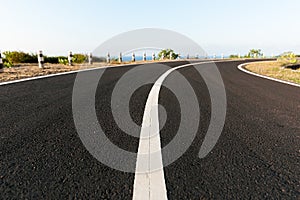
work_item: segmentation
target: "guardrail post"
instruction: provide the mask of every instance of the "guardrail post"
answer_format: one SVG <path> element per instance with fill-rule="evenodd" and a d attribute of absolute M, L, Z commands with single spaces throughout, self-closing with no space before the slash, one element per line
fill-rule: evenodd
<path fill-rule="evenodd" d="M 73 55 L 71 50 L 68 55 L 68 60 L 69 66 L 72 66 L 72 61 Z"/>
<path fill-rule="evenodd" d="M 92 53 L 89 53 L 88 57 L 89 65 L 92 65 L 93 63 L 93 61 L 92 58 L 93 60 Z"/>
<path fill-rule="evenodd" d="M 38 62 L 39 68 L 44 68 L 44 57 L 41 49 L 38 53 Z"/>
<path fill-rule="evenodd" d="M 132 62 L 135 62 L 136 60 L 135 53 L 132 53 Z"/>
<path fill-rule="evenodd" d="M 152 55 L 152 60 L 155 61 L 156 57 L 154 52 Z"/>
<path fill-rule="evenodd" d="M 110 53 L 108 53 L 107 56 L 107 63 L 110 63 L 111 59 L 110 58 Z"/>
<path fill-rule="evenodd" d="M 143 61 L 146 61 L 147 60 L 146 53 L 144 53 L 143 56 Z"/>
<path fill-rule="evenodd" d="M 119 63 L 122 63 L 123 59 L 122 61 L 122 53 L 120 53 L 119 56 Z"/>
<path fill-rule="evenodd" d="M 0 73 L 4 72 L 3 71 L 3 66 L 4 68 L 3 63 L 1 52 L 0 50 Z"/>

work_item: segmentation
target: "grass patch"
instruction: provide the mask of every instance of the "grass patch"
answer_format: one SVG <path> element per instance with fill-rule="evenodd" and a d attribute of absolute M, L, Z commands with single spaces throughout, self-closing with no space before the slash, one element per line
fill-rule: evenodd
<path fill-rule="evenodd" d="M 283 67 L 287 65 L 287 63 L 278 61 L 270 61 L 268 62 L 258 62 L 252 63 L 246 66 L 245 69 L 258 74 L 263 75 L 274 78 L 299 84 L 300 84 L 300 69 L 294 70 L 286 68 Z"/>
<path fill-rule="evenodd" d="M 71 66 L 59 64 L 52 64 L 46 63 L 44 68 L 40 69 L 37 64 L 20 64 L 16 67 L 8 68 L 4 68 L 4 72 L 0 74 L 0 82 L 3 82 L 15 80 L 27 78 L 40 76 L 59 73 L 66 72 L 68 72 L 82 69 L 86 69 L 90 68 L 106 66 L 107 65 L 106 63 L 102 63 L 93 65 L 78 65 L 74 64 L 74 66 Z"/>

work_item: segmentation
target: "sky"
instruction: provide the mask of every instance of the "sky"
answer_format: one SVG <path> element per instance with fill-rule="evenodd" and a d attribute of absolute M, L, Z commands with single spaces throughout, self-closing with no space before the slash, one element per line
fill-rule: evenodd
<path fill-rule="evenodd" d="M 64 55 L 71 50 L 77 53 L 84 53 L 91 52 L 101 44 L 116 35 L 132 30 L 144 28 L 160 28 L 175 31 L 187 36 L 199 44 L 209 54 L 245 54 L 252 48 L 261 49 L 267 55 L 276 55 L 286 51 L 293 51 L 300 54 L 300 28 L 299 24 L 300 14 L 300 0 L 247 0 L 192 0 L 188 1 L 176 0 L 132 0 L 128 1 L 114 0 L 25 0 L 0 0 L 0 15 L 1 19 L 0 34 L 0 51 L 15 50 L 30 52 L 36 52 L 43 49 L 45 55 Z"/>

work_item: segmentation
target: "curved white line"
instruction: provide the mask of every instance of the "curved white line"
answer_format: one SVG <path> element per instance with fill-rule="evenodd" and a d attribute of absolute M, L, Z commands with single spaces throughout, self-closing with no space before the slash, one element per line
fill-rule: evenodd
<path fill-rule="evenodd" d="M 190 66 L 213 63 L 222 62 L 231 62 L 231 60 L 227 61 L 215 61 L 195 63 L 180 66 L 173 68 L 169 70 L 159 77 L 160 78 L 156 81 L 149 94 L 145 107 L 142 126 L 139 146 L 137 160 L 135 178 L 134 182 L 133 197 L 134 200 L 167 199 L 167 193 L 164 174 L 161 150 L 161 147 L 159 131 L 158 103 L 159 94 L 162 84 L 169 74 L 178 69 Z M 295 86 L 300 87 L 300 85 L 264 76 L 253 73 L 244 69 L 242 67 L 250 63 L 246 63 L 238 66 L 240 70 L 253 75 L 264 78 Z M 155 162 L 160 164 L 160 170 L 152 169 L 152 165 L 158 167 L 150 162 Z M 155 152 L 160 152 L 160 155 L 156 154 L 155 153 L 156 157 L 150 156 Z M 145 166 L 149 168 L 147 173 L 141 173 L 145 170 Z M 145 159 L 145 156 L 140 156 L 148 153 L 148 158 Z"/>
<path fill-rule="evenodd" d="M 286 84 L 297 87 L 300 87 L 300 85 L 296 83 L 289 82 L 287 81 L 281 80 L 274 78 L 262 75 L 249 71 L 244 68 L 245 66 L 250 64 L 253 63 L 253 62 L 249 63 L 245 63 L 238 66 L 238 69 L 248 74 L 256 76 L 262 78 L 274 81 L 281 83 Z"/>
<path fill-rule="evenodd" d="M 159 92 L 160 94 L 161 87 L 167 76 L 176 70 L 182 68 L 195 65 L 213 63 L 211 62 L 202 62 L 198 63 L 187 64 L 170 69 L 158 78 L 151 90 L 147 99 L 144 112 L 139 145 L 137 160 L 135 177 L 133 193 L 133 200 L 147 200 L 153 199 L 167 200 L 167 192 L 165 182 L 163 167 L 161 148 L 159 129 L 158 106 Z M 158 170 L 154 169 L 153 166 L 160 166 Z M 154 153 L 157 152 L 161 152 L 158 154 L 154 154 L 156 157 L 150 155 Z M 145 167 L 149 168 L 145 174 Z M 145 155 L 146 153 L 148 158 L 145 159 Z M 154 165 L 153 162 L 157 162 Z"/>
<path fill-rule="evenodd" d="M 232 60 L 223 61 L 212 61 L 192 63 L 176 67 L 169 70 L 160 76 L 152 88 L 147 99 L 144 112 L 139 145 L 137 159 L 135 176 L 133 194 L 133 200 L 167 199 L 167 192 L 165 182 L 163 167 L 161 147 L 159 131 L 158 101 L 160 90 L 163 83 L 168 76 L 173 72 L 178 69 L 190 66 L 200 65 L 214 63 L 228 62 L 232 62 Z M 159 165 L 159 170 L 156 169 Z"/>

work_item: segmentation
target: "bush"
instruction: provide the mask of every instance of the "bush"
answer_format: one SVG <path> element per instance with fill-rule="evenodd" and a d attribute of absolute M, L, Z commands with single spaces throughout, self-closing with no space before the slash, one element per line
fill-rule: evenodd
<path fill-rule="evenodd" d="M 58 64 L 59 62 L 59 57 L 49 57 L 45 56 L 44 58 L 44 62 L 47 63 L 54 64 Z"/>
<path fill-rule="evenodd" d="M 25 53 L 21 51 L 7 51 L 3 53 L 4 57 L 3 60 L 4 66 L 9 67 L 11 67 L 16 64 L 25 63 L 38 63 L 38 59 L 37 54 L 33 54 Z M 59 57 L 51 56 L 53 57 L 49 56 L 49 57 L 44 55 L 44 61 L 45 63 L 56 64 L 62 64 L 67 65 L 68 63 L 68 58 L 64 56 L 57 56 Z M 74 54 L 72 60 L 73 63 L 79 64 L 83 63 L 87 60 L 87 56 L 83 54 Z"/>
<path fill-rule="evenodd" d="M 80 64 L 84 63 L 87 59 L 87 56 L 83 54 L 74 54 L 73 57 L 72 61 L 75 63 Z"/>
<path fill-rule="evenodd" d="M 35 54 L 30 54 L 22 52 L 14 51 L 7 51 L 3 53 L 7 62 L 12 64 L 27 63 L 36 63 L 38 62 L 37 55 Z"/>
<path fill-rule="evenodd" d="M 292 64 L 296 64 L 298 60 L 297 59 L 296 55 L 292 52 L 286 52 L 282 54 L 281 54 L 279 58 L 278 57 L 278 61 L 287 63 Z"/>
<path fill-rule="evenodd" d="M 72 60 L 72 62 L 77 64 L 81 64 L 85 62 L 87 58 L 87 56 L 82 54 L 74 54 Z M 64 56 L 60 56 L 58 57 L 52 57 L 52 58 L 54 62 L 56 58 L 58 62 L 60 64 L 68 65 L 67 64 L 69 63 L 68 59 L 69 58 Z"/>
<path fill-rule="evenodd" d="M 237 55 L 231 55 L 228 57 L 232 59 L 235 58 L 239 58 L 241 56 Z"/>
<path fill-rule="evenodd" d="M 14 65 L 5 58 L 2 59 L 3 63 L 3 66 L 7 68 L 10 68 Z"/>
<path fill-rule="evenodd" d="M 62 64 L 67 65 L 68 63 L 68 58 L 63 56 L 59 56 L 58 59 L 59 64 Z"/>

